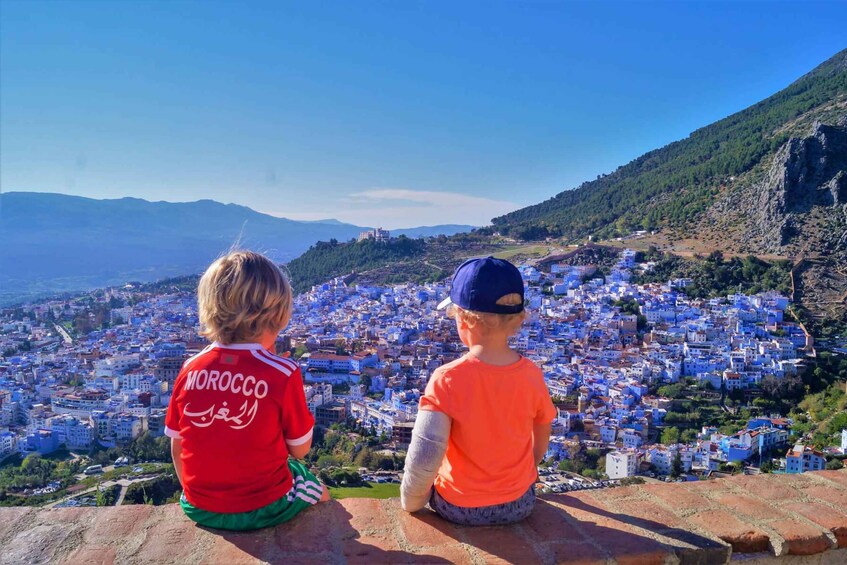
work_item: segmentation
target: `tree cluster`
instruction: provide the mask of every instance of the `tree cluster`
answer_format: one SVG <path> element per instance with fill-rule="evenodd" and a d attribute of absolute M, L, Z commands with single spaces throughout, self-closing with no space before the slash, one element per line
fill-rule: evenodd
<path fill-rule="evenodd" d="M 605 471 L 605 458 L 599 449 L 591 448 L 589 449 L 580 449 L 572 454 L 571 458 L 560 461 L 558 468 L 559 470 L 579 474 L 591 478 L 599 478 Z"/>
<path fill-rule="evenodd" d="M 50 481 L 58 481 L 66 483 L 72 480 L 75 474 L 79 472 L 79 463 L 75 461 L 60 461 L 34 453 L 26 456 L 19 464 L 15 465 L 13 460 L 6 462 L 0 470 L 0 491 L 18 491 L 45 487 Z"/>
<path fill-rule="evenodd" d="M 790 295 L 790 263 L 786 261 L 777 261 L 770 263 L 750 255 L 743 258 L 734 257 L 726 261 L 721 253 L 717 250 L 704 259 L 685 259 L 668 253 L 661 256 L 652 270 L 646 273 L 634 276 L 632 282 L 636 284 L 660 283 L 679 278 L 690 278 L 694 283 L 682 290 L 691 298 L 710 298 L 738 292 L 752 294 L 768 290 L 775 290 L 785 295 Z"/>
<path fill-rule="evenodd" d="M 109 448 L 103 448 L 98 445 L 93 448 L 89 454 L 93 464 L 110 465 L 119 457 L 126 456 L 135 462 L 150 461 L 171 462 L 169 437 L 155 437 L 149 432 L 145 432 L 127 445 Z"/>
<path fill-rule="evenodd" d="M 371 239 L 355 242 L 341 243 L 333 239 L 328 242 L 319 242 L 314 245 L 304 254 L 288 263 L 288 268 L 295 291 L 302 292 L 314 285 L 322 283 L 336 276 L 347 275 L 355 271 L 359 272 L 414 258 L 423 257 L 427 243 L 422 239 L 413 239 L 403 236 L 385 241 L 378 241 Z"/>
<path fill-rule="evenodd" d="M 160 505 L 172 502 L 177 502 L 181 491 L 181 486 L 175 475 L 165 475 L 146 481 L 133 483 L 127 489 L 124 501 L 125 504 L 145 504 Z"/>

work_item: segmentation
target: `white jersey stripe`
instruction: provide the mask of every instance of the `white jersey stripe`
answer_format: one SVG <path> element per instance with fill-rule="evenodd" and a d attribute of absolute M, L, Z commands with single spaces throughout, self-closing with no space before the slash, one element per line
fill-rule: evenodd
<path fill-rule="evenodd" d="M 264 349 L 262 345 L 258 343 L 240 343 L 222 344 L 218 342 L 214 342 L 212 345 L 217 348 L 237 350 L 257 350 Z"/>
<path fill-rule="evenodd" d="M 298 446 L 304 444 L 312 438 L 313 432 L 313 427 L 304 435 L 299 438 L 291 439 L 286 439 L 285 442 L 288 446 Z"/>
<path fill-rule="evenodd" d="M 323 487 L 311 481 L 309 481 L 303 484 L 303 490 L 312 490 L 316 491 L 320 495 L 323 491 Z"/>
<path fill-rule="evenodd" d="M 291 375 L 292 371 L 286 367 L 280 364 L 275 361 L 263 356 L 258 352 L 254 350 L 250 350 L 252 356 L 266 364 L 275 368 L 287 376 Z"/>
<path fill-rule="evenodd" d="M 268 359 L 288 367 L 292 372 L 298 369 L 300 367 L 295 363 L 288 359 L 271 354 L 265 350 L 261 350 L 257 352 L 259 353 Z"/>
<path fill-rule="evenodd" d="M 303 491 L 305 493 L 309 495 L 314 495 L 318 497 L 322 496 L 322 489 L 311 488 L 307 486 Z"/>
<path fill-rule="evenodd" d="M 190 363 L 204 354 L 210 351 L 214 348 L 215 344 L 211 344 L 198 353 L 192 356 L 183 363 L 183 368 L 187 366 Z"/>
<path fill-rule="evenodd" d="M 320 499 L 307 496 L 300 492 L 297 492 L 295 496 L 295 497 L 313 505 L 318 503 Z"/>

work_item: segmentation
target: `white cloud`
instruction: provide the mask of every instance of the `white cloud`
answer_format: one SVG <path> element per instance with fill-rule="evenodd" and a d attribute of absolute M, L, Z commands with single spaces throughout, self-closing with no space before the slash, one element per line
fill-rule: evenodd
<path fill-rule="evenodd" d="M 334 202 L 328 200 L 326 210 L 287 211 L 284 216 L 293 219 L 308 220 L 332 218 L 359 225 L 381 226 L 387 229 L 407 228 L 428 225 L 449 224 L 488 225 L 492 218 L 514 210 L 521 206 L 515 203 L 459 193 L 435 191 L 420 191 L 405 189 L 372 189 L 351 194 Z"/>

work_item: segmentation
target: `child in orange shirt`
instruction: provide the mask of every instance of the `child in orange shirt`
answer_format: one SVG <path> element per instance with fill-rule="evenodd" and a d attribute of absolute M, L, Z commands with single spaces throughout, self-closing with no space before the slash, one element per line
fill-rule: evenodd
<path fill-rule="evenodd" d="M 428 503 L 442 517 L 462 525 L 490 525 L 516 522 L 528 516 L 534 507 L 537 467 L 547 450 L 552 422 L 557 414 L 539 368 L 509 347 L 508 340 L 518 329 L 525 318 L 523 280 L 517 268 L 507 261 L 490 257 L 470 260 L 459 267 L 454 275 L 450 296 L 438 308 L 449 307 L 448 314 L 455 319 L 460 339 L 470 349 L 462 358 L 436 369 L 421 400 L 406 463 L 401 492 L 401 506 L 412 513 Z"/>

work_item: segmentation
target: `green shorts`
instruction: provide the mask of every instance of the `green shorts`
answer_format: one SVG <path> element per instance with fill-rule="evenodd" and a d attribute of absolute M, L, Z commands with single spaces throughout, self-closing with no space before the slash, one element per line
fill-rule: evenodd
<path fill-rule="evenodd" d="M 310 472 L 304 463 L 293 459 L 288 459 L 288 465 L 293 477 L 293 485 L 290 491 L 278 500 L 268 505 L 253 511 L 237 513 L 219 513 L 203 510 L 192 505 L 188 502 L 184 495 L 180 499 L 181 506 L 188 518 L 201 525 L 217 529 L 242 531 L 259 529 L 276 525 L 290 520 L 303 510 L 319 502 L 323 487 L 316 477 Z"/>

